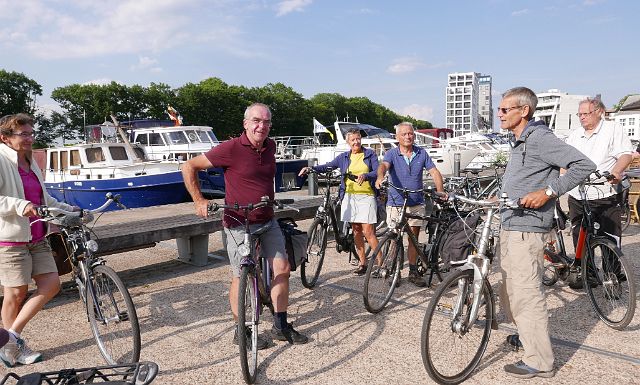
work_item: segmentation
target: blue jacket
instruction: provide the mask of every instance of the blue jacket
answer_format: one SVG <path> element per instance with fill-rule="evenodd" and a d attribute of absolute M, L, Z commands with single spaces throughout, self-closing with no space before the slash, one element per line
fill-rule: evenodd
<path fill-rule="evenodd" d="M 378 192 L 374 185 L 377 178 L 377 171 L 379 164 L 378 159 L 374 151 L 368 148 L 363 147 L 364 155 L 364 163 L 369 167 L 369 172 L 365 176 L 365 180 L 369 181 L 377 196 Z M 350 164 L 350 160 L 351 150 L 350 150 L 340 154 L 333 160 L 323 165 L 314 166 L 313 169 L 318 172 L 326 172 L 328 168 L 334 169 L 339 168 L 342 174 L 346 174 Z M 345 192 L 345 181 L 343 177 L 339 189 L 339 199 L 342 200 Z"/>

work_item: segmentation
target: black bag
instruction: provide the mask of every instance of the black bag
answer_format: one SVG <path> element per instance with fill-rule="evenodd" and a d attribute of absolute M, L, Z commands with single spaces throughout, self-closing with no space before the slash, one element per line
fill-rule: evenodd
<path fill-rule="evenodd" d="M 297 225 L 292 218 L 279 218 L 278 223 L 284 236 L 286 249 L 291 271 L 295 271 L 297 267 L 306 261 L 307 255 L 307 248 L 308 238 L 307 233 L 297 229 Z"/>
<path fill-rule="evenodd" d="M 480 220 L 480 214 L 475 214 L 464 217 L 464 221 L 459 218 L 450 223 L 446 230 L 441 242 L 440 257 L 445 264 L 445 268 L 449 267 L 451 262 L 465 260 L 473 247 L 472 242 L 474 239 L 475 230 Z"/>
<path fill-rule="evenodd" d="M 49 242 L 52 252 L 58 271 L 59 276 L 67 274 L 71 272 L 73 268 L 70 258 L 70 254 L 68 250 L 66 241 L 62 233 L 56 233 L 49 233 L 46 237 Z"/>

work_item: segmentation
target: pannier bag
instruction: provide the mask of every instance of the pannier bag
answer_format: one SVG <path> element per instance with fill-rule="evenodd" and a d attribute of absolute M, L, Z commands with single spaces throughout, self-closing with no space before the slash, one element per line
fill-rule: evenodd
<path fill-rule="evenodd" d="M 285 244 L 291 271 L 295 271 L 299 265 L 306 261 L 307 255 L 307 248 L 308 238 L 307 233 L 297 229 L 297 225 L 292 218 L 279 218 L 278 223 L 285 239 Z"/>
<path fill-rule="evenodd" d="M 479 214 L 465 216 L 464 221 L 459 218 L 450 223 L 446 230 L 441 243 L 440 257 L 445 265 L 445 269 L 449 267 L 451 262 L 465 260 L 473 247 L 472 242 L 474 239 L 474 233 L 480 219 Z"/>
<path fill-rule="evenodd" d="M 70 255 L 68 251 L 66 241 L 61 233 L 57 232 L 55 233 L 51 233 L 46 236 L 51 248 L 58 271 L 58 274 L 61 276 L 70 273 L 72 270 L 72 265 L 70 259 Z"/>

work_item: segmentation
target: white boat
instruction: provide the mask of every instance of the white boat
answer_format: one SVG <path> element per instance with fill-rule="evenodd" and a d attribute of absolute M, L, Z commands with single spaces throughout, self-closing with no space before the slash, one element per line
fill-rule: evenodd
<path fill-rule="evenodd" d="M 45 153 L 35 157 L 45 172 L 44 184 L 49 194 L 57 199 L 82 208 L 91 209 L 98 207 L 104 203 L 104 197 L 107 192 L 121 195 L 123 204 L 131 208 L 186 202 L 189 196 L 183 182 L 179 162 L 173 161 L 149 161 L 141 147 L 124 143 L 103 143 L 79 144 L 33 151 Z M 110 209 L 116 209 L 115 205 Z"/>
<path fill-rule="evenodd" d="M 508 157 L 511 147 L 506 139 L 496 134 L 489 134 L 471 133 L 451 138 L 446 140 L 447 143 L 464 147 L 470 149 L 477 149 L 479 152 L 466 167 L 467 170 L 478 170 L 492 166 L 501 163 L 505 163 Z"/>

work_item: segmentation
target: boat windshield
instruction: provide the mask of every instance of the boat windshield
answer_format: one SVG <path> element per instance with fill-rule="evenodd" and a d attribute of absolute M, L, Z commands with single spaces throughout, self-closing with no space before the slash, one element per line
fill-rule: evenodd
<path fill-rule="evenodd" d="M 185 132 L 187 137 L 191 143 L 210 143 L 210 139 L 206 132 L 198 130 L 186 130 Z"/>
<path fill-rule="evenodd" d="M 205 131 L 206 133 L 210 138 L 213 143 L 218 143 L 219 141 L 218 139 L 213 132 L 214 131 Z"/>
<path fill-rule="evenodd" d="M 173 144 L 189 144 L 189 142 L 184 132 L 182 131 L 175 131 L 173 132 L 163 133 L 164 138 L 166 142 L 166 143 Z"/>
<path fill-rule="evenodd" d="M 392 138 L 391 133 L 385 130 L 371 125 L 358 123 L 340 123 L 339 126 L 344 138 L 346 138 L 346 133 L 352 130 L 357 129 L 360 131 L 362 138 L 367 138 L 371 139 L 378 138 Z"/>

